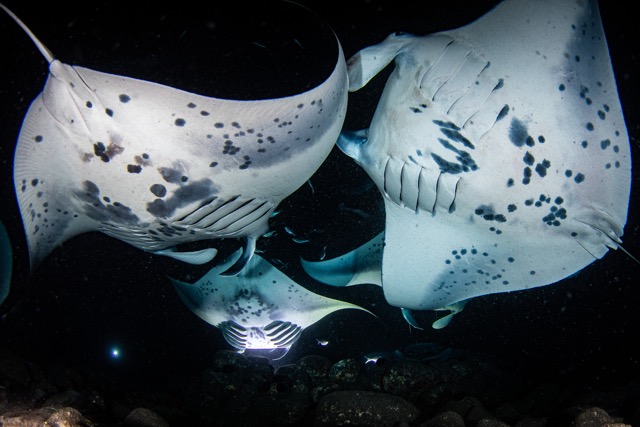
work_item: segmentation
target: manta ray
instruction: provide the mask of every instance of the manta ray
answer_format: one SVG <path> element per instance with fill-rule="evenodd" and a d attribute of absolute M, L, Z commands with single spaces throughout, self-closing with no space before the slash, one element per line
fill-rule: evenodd
<path fill-rule="evenodd" d="M 218 252 L 213 248 L 181 253 L 175 248 L 180 244 L 212 239 L 239 238 L 245 241 L 243 256 L 225 274 L 237 274 L 254 253 L 256 238 L 268 231 L 268 220 L 280 202 L 306 182 L 322 163 L 334 146 L 344 120 L 347 101 L 347 72 L 341 45 L 335 38 L 335 66 L 324 82 L 302 93 L 275 99 L 237 100 L 208 97 L 152 82 L 66 64 L 56 58 L 17 16 L 0 3 L 1 8 L 24 30 L 49 64 L 49 74 L 43 90 L 32 103 L 24 119 L 17 143 L 14 161 L 14 184 L 27 237 L 31 265 L 34 269 L 55 247 L 81 233 L 98 231 L 146 251 L 197 264 L 209 262 Z"/>
<path fill-rule="evenodd" d="M 237 251 L 221 264 L 213 268 L 195 283 L 191 284 L 173 279 L 171 280 L 180 298 L 191 311 L 208 323 L 220 329 L 225 339 L 231 346 L 240 351 L 258 352 L 274 360 L 282 358 L 299 338 L 304 329 L 337 310 L 348 309 L 356 309 L 372 314 L 367 310 L 356 305 L 316 294 L 299 285 L 259 255 L 254 255 L 245 268 L 237 276 L 227 277 L 220 275 L 242 255 Z"/>
<path fill-rule="evenodd" d="M 379 275 L 387 302 L 408 310 L 434 310 L 464 304 L 468 299 L 488 294 L 521 290 L 552 284 L 580 270 L 620 246 L 630 200 L 631 158 L 629 141 L 597 2 L 564 0 L 506 0 L 478 20 L 460 28 L 423 36 L 395 33 L 378 44 L 364 48 L 348 60 L 349 91 L 360 90 L 393 60 L 396 65 L 387 81 L 368 130 L 342 133 L 337 145 L 368 173 L 382 194 L 385 205 L 384 245 Z M 341 257 L 342 266 L 313 266 L 314 277 L 325 276 L 326 282 L 361 283 L 376 272 L 365 258 L 349 255 Z"/>

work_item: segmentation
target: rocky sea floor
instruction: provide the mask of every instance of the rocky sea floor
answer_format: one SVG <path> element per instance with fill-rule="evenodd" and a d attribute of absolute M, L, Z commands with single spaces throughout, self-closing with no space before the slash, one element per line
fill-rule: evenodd
<path fill-rule="evenodd" d="M 308 355 L 291 364 L 273 368 L 268 359 L 222 350 L 214 355 L 211 365 L 198 376 L 168 375 L 158 371 L 157 376 L 140 378 L 123 377 L 104 371 L 62 366 L 44 367 L 0 347 L 0 426 L 337 426 L 419 426 L 423 427 L 504 426 L 531 427 L 562 426 L 584 427 L 640 425 L 640 378 L 630 378 L 627 384 L 600 384 L 596 387 L 543 380 L 522 379 L 511 367 L 489 355 L 465 352 L 442 359 L 425 361 L 381 359 L 374 363 L 351 359 L 334 362 L 322 356 Z"/>

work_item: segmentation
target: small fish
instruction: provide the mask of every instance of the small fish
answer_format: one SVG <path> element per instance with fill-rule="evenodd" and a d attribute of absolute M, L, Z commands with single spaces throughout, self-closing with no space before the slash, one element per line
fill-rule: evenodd
<path fill-rule="evenodd" d="M 320 253 L 319 258 L 321 261 L 325 259 L 326 255 L 327 247 L 326 245 L 324 246 L 323 246 Z"/>
<path fill-rule="evenodd" d="M 316 339 L 318 345 L 323 347 L 328 345 L 330 341 L 321 339 Z"/>

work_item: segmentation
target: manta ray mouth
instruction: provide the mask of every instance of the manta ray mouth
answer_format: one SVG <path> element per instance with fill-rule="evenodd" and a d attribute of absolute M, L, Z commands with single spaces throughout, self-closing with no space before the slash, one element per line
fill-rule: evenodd
<path fill-rule="evenodd" d="M 225 321 L 218 325 L 225 339 L 230 345 L 239 350 L 250 349 L 261 349 L 290 348 L 298 339 L 302 331 L 301 327 L 291 322 L 278 320 L 272 322 L 266 326 L 262 327 L 245 327 L 233 321 Z"/>

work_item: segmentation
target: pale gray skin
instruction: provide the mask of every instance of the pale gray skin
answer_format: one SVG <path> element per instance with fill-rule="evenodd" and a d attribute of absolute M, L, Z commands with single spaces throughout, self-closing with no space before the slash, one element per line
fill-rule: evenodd
<path fill-rule="evenodd" d="M 344 309 L 357 309 L 371 313 L 356 305 L 322 296 L 309 291 L 292 280 L 257 254 L 253 256 L 245 268 L 237 276 L 227 277 L 220 275 L 239 258 L 240 253 L 236 252 L 228 260 L 212 269 L 195 283 L 190 284 L 174 280 L 172 282 L 181 299 L 195 314 L 208 323 L 220 329 L 225 339 L 230 345 L 239 350 L 279 350 L 272 354 L 282 357 L 298 339 L 303 330 L 333 312 Z"/>
<path fill-rule="evenodd" d="M 335 67 L 330 76 L 318 86 L 301 94 L 277 99 L 242 101 L 206 97 L 153 83 L 68 65 L 58 61 L 15 15 L 3 7 L 25 30 L 48 61 L 50 73 L 43 91 L 32 103 L 25 117 L 17 143 L 14 164 L 14 183 L 27 236 L 32 268 L 36 266 L 58 245 L 82 232 L 99 231 L 144 250 L 195 263 L 207 262 L 216 254 L 213 248 L 189 254 L 173 251 L 176 245 L 202 240 L 226 238 L 242 238 L 246 241 L 244 255 L 227 274 L 237 274 L 253 253 L 256 239 L 268 230 L 268 219 L 281 201 L 306 182 L 326 158 L 334 145 L 344 121 L 347 102 L 347 72 L 342 50 L 338 43 Z"/>
<path fill-rule="evenodd" d="M 347 62 L 351 91 L 360 89 L 392 60 L 396 61 L 368 130 L 342 135 L 337 145 L 366 170 L 384 196 L 386 212 L 385 242 L 381 278 L 386 300 L 392 305 L 408 309 L 437 309 L 481 295 L 519 290 L 552 284 L 584 268 L 620 244 L 629 204 L 631 169 L 630 147 L 607 46 L 596 1 L 550 0 L 507 0 L 469 26 L 423 37 L 394 34 L 378 45 L 365 48 Z"/>

